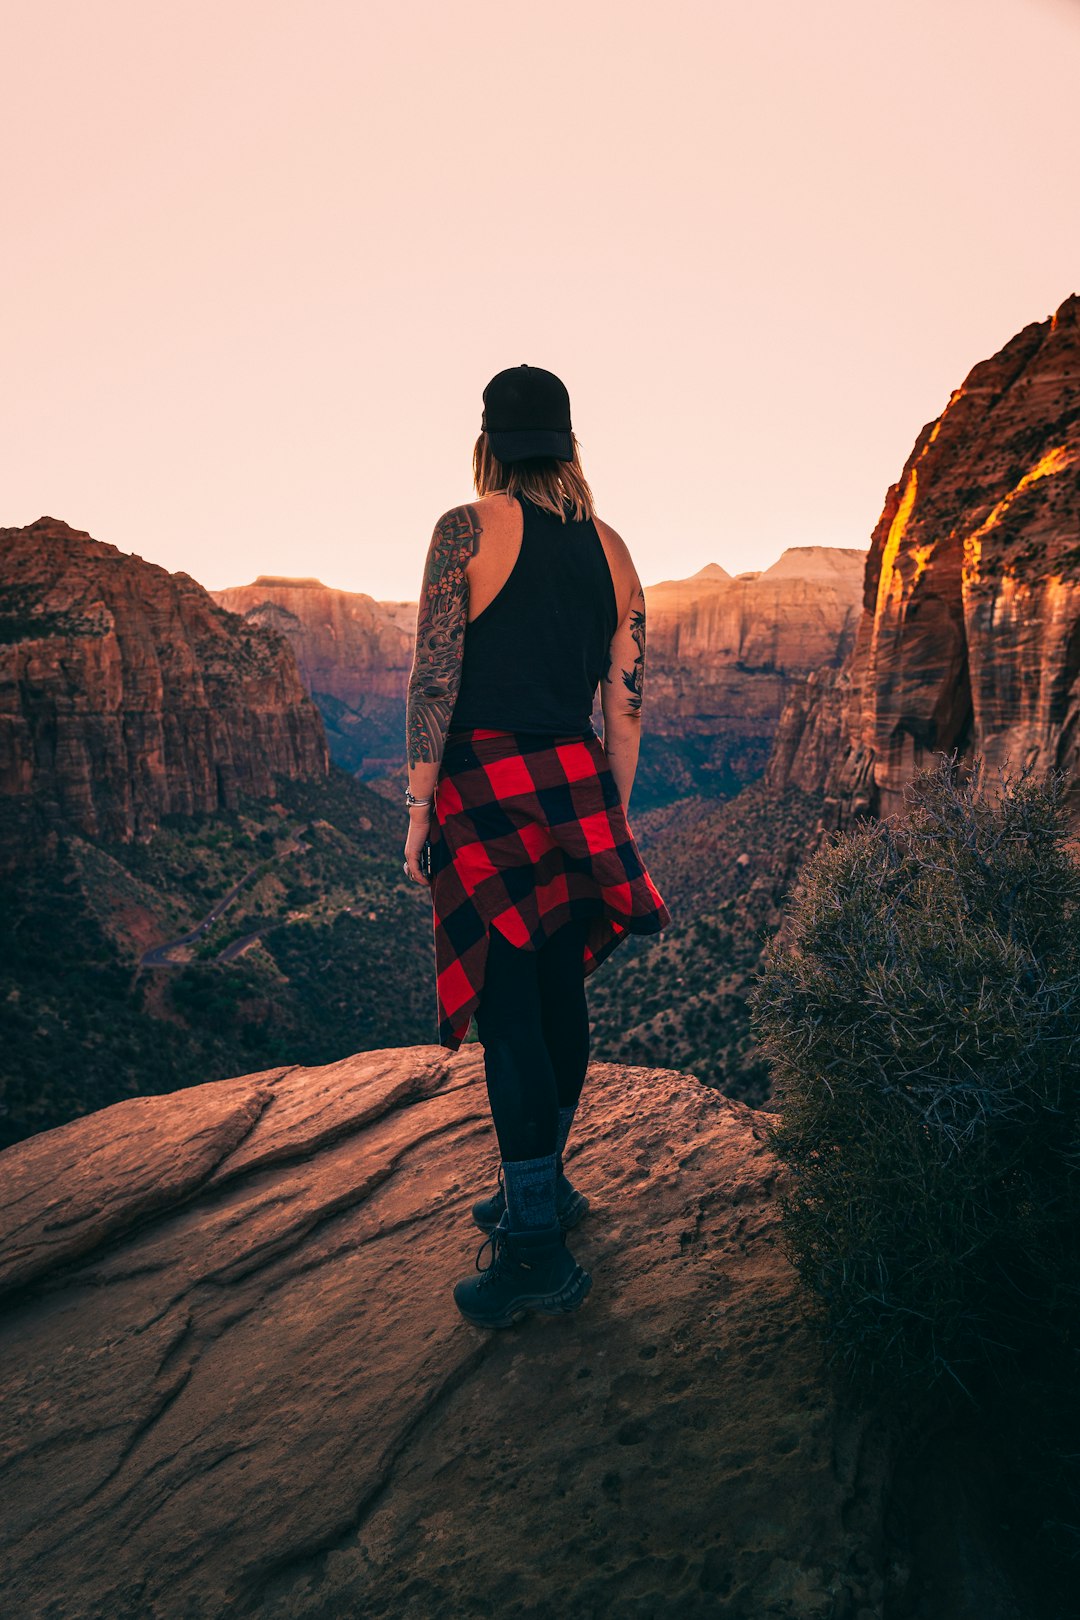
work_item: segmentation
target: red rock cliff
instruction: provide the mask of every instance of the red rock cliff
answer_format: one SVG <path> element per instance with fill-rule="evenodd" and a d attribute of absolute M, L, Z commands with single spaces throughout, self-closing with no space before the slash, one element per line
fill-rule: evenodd
<path fill-rule="evenodd" d="M 412 659 L 416 604 L 409 604 L 414 630 L 406 631 L 369 595 L 328 588 L 320 580 L 259 576 L 253 584 L 209 593 L 220 606 L 283 633 L 292 644 L 303 680 L 311 692 L 330 694 L 358 709 L 372 698 L 403 700 Z"/>
<path fill-rule="evenodd" d="M 769 778 L 777 785 L 824 786 L 840 822 L 858 812 L 890 813 L 900 806 L 904 784 L 939 750 L 979 751 L 991 763 L 1076 768 L 1080 728 L 1080 298 L 1073 296 L 1048 320 L 1027 326 L 994 357 L 975 366 L 937 420 L 923 428 L 896 484 L 889 490 L 867 560 L 863 612 L 853 653 L 838 681 L 796 693 L 780 727 Z"/>
<path fill-rule="evenodd" d="M 821 663 L 839 663 L 850 649 L 858 616 L 864 553 L 840 548 L 792 547 L 765 573 L 734 578 L 714 563 L 687 579 L 665 581 L 646 588 L 649 623 L 649 739 L 664 776 L 686 767 L 670 755 L 686 748 L 743 781 L 759 773 L 785 701 L 795 683 Z M 317 580 L 260 576 L 254 584 L 211 593 L 218 603 L 289 637 L 305 682 L 323 713 L 334 758 L 349 768 L 369 775 L 399 763 L 404 751 L 405 703 L 415 635 L 416 603 L 378 602 L 366 595 L 331 589 Z M 597 704 L 593 721 L 603 725 Z"/>
<path fill-rule="evenodd" d="M 277 630 L 291 643 L 305 686 L 321 709 L 334 758 L 345 767 L 364 773 L 398 761 L 404 754 L 406 689 L 413 655 L 417 603 L 381 604 L 365 594 L 333 589 L 316 579 L 259 576 L 253 584 L 210 593 L 221 606 L 244 616 L 249 623 Z"/>
<path fill-rule="evenodd" d="M 324 775 L 329 770 L 325 734 L 285 642 L 219 608 L 204 589 L 186 573 L 172 573 L 47 516 L 27 527 L 0 529 L 0 845 L 10 854 L 33 831 L 64 822 L 87 834 L 125 840 L 150 833 L 166 812 L 192 813 L 235 804 L 239 793 L 272 794 L 276 779 Z"/>
<path fill-rule="evenodd" d="M 709 753 L 723 748 L 733 776 L 744 782 L 760 773 L 785 703 L 795 688 L 819 665 L 840 665 L 851 649 L 859 614 L 865 553 L 844 548 L 800 547 L 788 549 L 772 567 L 759 574 L 732 578 L 713 565 L 686 580 L 665 581 L 646 588 L 648 623 L 647 673 L 648 737 L 653 748 L 661 738 L 676 746 L 698 738 Z"/>

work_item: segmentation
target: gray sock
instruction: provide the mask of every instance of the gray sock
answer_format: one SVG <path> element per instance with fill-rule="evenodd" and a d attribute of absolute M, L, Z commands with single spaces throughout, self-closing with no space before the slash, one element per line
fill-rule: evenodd
<path fill-rule="evenodd" d="M 503 1161 L 502 1166 L 509 1225 L 512 1230 L 534 1229 L 555 1226 L 557 1222 L 555 1194 L 556 1156 L 551 1154 L 538 1158 L 519 1161 Z"/>
<path fill-rule="evenodd" d="M 560 1177 L 563 1173 L 562 1152 L 565 1147 L 576 1110 L 576 1104 L 570 1107 L 559 1107 L 558 1112 L 557 1146 L 556 1151 L 556 1175 Z"/>

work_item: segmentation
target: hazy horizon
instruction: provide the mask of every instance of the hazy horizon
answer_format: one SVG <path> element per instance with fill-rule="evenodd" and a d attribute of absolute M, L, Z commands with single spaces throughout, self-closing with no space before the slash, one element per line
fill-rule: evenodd
<path fill-rule="evenodd" d="M 229 589 L 248 588 L 256 584 L 259 577 L 276 580 L 280 579 L 295 583 L 311 580 L 326 588 L 353 591 L 352 587 L 341 586 L 334 580 L 311 574 L 300 574 L 286 575 L 260 570 L 258 575 L 254 575 L 250 579 L 229 581 L 229 585 L 205 587 L 216 592 Z M 687 575 L 671 574 L 655 579 L 644 579 L 643 583 L 646 589 L 662 584 L 694 577 L 717 563 L 719 559 L 712 559 Z M 781 560 L 783 551 L 756 570 L 725 570 L 732 579 L 744 577 L 752 573 L 760 575 L 768 572 L 773 565 Z M 411 594 L 397 597 L 383 596 L 375 599 L 385 602 L 416 602 L 418 593 L 414 590 Z M 864 555 L 869 548 L 818 547 L 817 550 L 860 550 L 860 555 Z M 370 591 L 356 594 L 371 595 Z"/>
<path fill-rule="evenodd" d="M 219 591 L 266 574 L 312 577 L 385 600 L 414 600 L 434 520 L 472 495 L 470 464 L 485 383 L 496 370 L 528 360 L 562 375 L 599 513 L 625 537 L 645 583 L 690 576 L 714 560 L 733 573 L 766 568 L 792 545 L 863 548 L 915 438 L 973 366 L 1080 288 L 1079 6 L 1072 0 L 830 0 L 815 9 L 677 0 L 660 14 L 603 0 L 555 0 L 542 17 L 479 0 L 466 13 L 425 0 L 405 14 L 322 0 L 302 8 L 195 0 L 180 12 L 109 0 L 74 9 L 49 0 L 13 0 L 5 9 L 4 212 L 11 242 L 0 273 L 4 309 L 1 527 L 51 515 Z"/>

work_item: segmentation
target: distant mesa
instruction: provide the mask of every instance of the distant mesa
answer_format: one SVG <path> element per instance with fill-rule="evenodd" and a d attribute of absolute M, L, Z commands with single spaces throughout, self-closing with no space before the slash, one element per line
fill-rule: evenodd
<path fill-rule="evenodd" d="M 763 772 L 781 713 L 790 694 L 820 665 L 840 665 L 852 647 L 861 606 L 865 556 L 842 548 L 792 547 L 771 569 L 734 578 L 714 562 L 691 576 L 646 586 L 648 620 L 647 687 L 648 724 L 643 736 L 636 796 L 645 807 L 683 795 L 732 793 Z"/>
<path fill-rule="evenodd" d="M 748 584 L 760 579 L 793 579 L 814 580 L 848 578 L 861 571 L 865 565 L 866 551 L 858 548 L 815 546 L 794 546 L 786 549 L 777 561 L 764 570 L 744 570 L 733 576 L 718 563 L 709 563 L 692 575 L 681 578 L 667 579 L 645 587 L 647 596 L 659 591 L 688 591 L 702 586 Z"/>
<path fill-rule="evenodd" d="M 380 605 L 367 593 L 346 590 L 328 585 L 316 577 L 260 575 L 250 584 L 215 590 L 210 593 L 219 604 L 233 611 L 247 611 L 258 600 L 269 599 L 265 593 L 270 593 L 274 601 L 285 602 L 290 593 L 321 593 L 326 599 L 364 617 L 370 616 Z M 308 603 L 308 609 L 313 610 L 313 604 Z M 376 610 L 373 617 L 379 616 Z"/>
<path fill-rule="evenodd" d="M 694 574 L 684 578 L 664 580 L 645 587 L 647 592 L 674 586 L 680 586 L 692 583 L 703 584 L 729 581 L 732 575 L 720 565 L 714 562 L 705 565 Z"/>
<path fill-rule="evenodd" d="M 416 604 L 381 604 L 369 595 L 330 587 L 315 578 L 259 575 L 253 584 L 212 592 L 215 601 L 222 607 L 285 637 L 293 650 L 302 681 L 321 712 L 333 761 L 363 778 L 385 774 L 387 756 L 404 758 L 406 688 L 413 654 Z"/>
<path fill-rule="evenodd" d="M 801 546 L 786 548 L 779 559 L 760 573 L 759 578 L 772 580 L 787 579 L 825 579 L 858 577 L 861 582 L 867 554 L 865 549 L 816 546 Z"/>
<path fill-rule="evenodd" d="M 258 575 L 254 583 L 254 587 L 282 586 L 290 586 L 296 588 L 308 588 L 327 589 L 322 581 L 313 577 L 303 577 Z"/>

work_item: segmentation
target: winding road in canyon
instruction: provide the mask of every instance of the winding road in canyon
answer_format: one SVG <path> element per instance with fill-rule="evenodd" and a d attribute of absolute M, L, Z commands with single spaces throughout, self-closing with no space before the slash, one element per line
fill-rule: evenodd
<path fill-rule="evenodd" d="M 243 875 L 195 926 L 184 935 L 148 948 L 140 958 L 136 977 L 145 968 L 184 966 L 183 960 L 171 954 L 180 948 L 194 943 L 212 927 L 252 877 L 276 861 L 309 848 L 302 838 L 305 827 L 295 839 L 271 856 L 260 861 L 246 871 Z M 259 937 L 260 930 L 227 945 L 215 960 L 227 961 L 239 954 L 241 949 Z"/>

